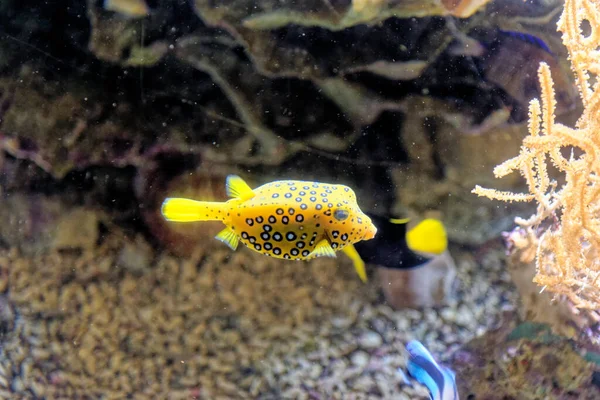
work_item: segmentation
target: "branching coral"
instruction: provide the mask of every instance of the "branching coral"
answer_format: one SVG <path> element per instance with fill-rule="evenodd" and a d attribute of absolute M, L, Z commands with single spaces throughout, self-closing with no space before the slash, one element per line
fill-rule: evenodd
<path fill-rule="evenodd" d="M 600 68 L 600 2 L 588 0 L 567 0 L 558 27 L 568 51 L 584 108 L 583 112 L 574 129 L 555 122 L 554 115 L 556 104 L 550 68 L 545 63 L 541 64 L 538 72 L 541 89 L 541 107 L 538 98 L 530 101 L 529 116 L 529 135 L 525 138 L 519 155 L 497 166 L 494 171 L 495 176 L 501 178 L 516 170 L 520 171 L 528 185 L 529 193 L 503 192 L 478 186 L 472 191 L 478 195 L 504 201 L 535 201 L 538 205 L 537 213 L 528 219 L 515 220 L 526 230 L 532 246 L 536 246 L 536 274 L 534 281 L 553 293 L 566 296 L 576 308 L 597 309 L 600 305 L 600 176 L 600 84 L 595 80 Z M 565 176 L 565 184 L 559 188 L 556 182 L 549 178 L 548 169 L 551 164 Z M 539 235 L 540 224 L 547 220 L 554 222 Z"/>

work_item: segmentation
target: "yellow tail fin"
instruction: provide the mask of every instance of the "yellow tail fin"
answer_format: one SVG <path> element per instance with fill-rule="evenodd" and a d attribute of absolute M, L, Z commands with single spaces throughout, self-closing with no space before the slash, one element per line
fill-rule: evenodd
<path fill-rule="evenodd" d="M 204 221 L 223 220 L 226 214 L 224 203 L 216 202 L 210 202 L 198 201 L 182 198 L 168 198 L 164 200 L 161 208 L 161 212 L 166 219 L 170 221 L 183 222 Z"/>
<path fill-rule="evenodd" d="M 412 229 L 407 232 L 406 236 L 408 247 L 413 250 L 433 254 L 442 254 L 446 249 L 448 244 L 446 231 L 442 222 L 436 219 L 425 219 Z"/>

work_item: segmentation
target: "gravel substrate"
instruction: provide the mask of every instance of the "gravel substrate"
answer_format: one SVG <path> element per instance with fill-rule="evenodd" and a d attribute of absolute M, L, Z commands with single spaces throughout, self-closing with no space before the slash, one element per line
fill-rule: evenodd
<path fill-rule="evenodd" d="M 318 259 L 309 263 L 277 261 L 241 248 L 234 253 L 216 241 L 205 242 L 191 259 L 182 260 L 164 254 L 154 258 L 143 241 L 126 239 L 114 232 L 96 250 L 52 252 L 25 258 L 13 250 L 0 253 L 0 328 L 3 335 L 0 353 L 0 398 L 111 398 L 226 399 L 249 398 L 272 399 L 365 399 L 369 398 L 426 399 L 429 395 L 423 386 L 404 383 L 406 356 L 403 345 L 410 339 L 419 339 L 442 361 L 455 348 L 484 332 L 496 322 L 504 307 L 511 307 L 516 297 L 502 263 L 503 255 L 500 248 L 491 248 L 477 258 L 454 249 L 458 267 L 457 302 L 439 309 L 394 311 L 383 303 L 374 281 L 364 286 L 355 275 L 349 260 L 340 254 L 338 260 Z"/>

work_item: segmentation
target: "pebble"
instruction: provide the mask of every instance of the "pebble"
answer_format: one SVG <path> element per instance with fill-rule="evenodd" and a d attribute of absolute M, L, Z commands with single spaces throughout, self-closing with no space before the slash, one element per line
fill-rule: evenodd
<path fill-rule="evenodd" d="M 335 317 L 330 320 L 332 324 L 335 328 L 339 328 L 343 329 L 348 328 L 352 325 L 353 321 L 353 319 L 349 318 L 339 317 Z"/>
<path fill-rule="evenodd" d="M 455 320 L 458 325 L 464 326 L 468 326 L 473 320 L 473 314 L 465 305 L 461 305 L 457 310 L 457 314 Z"/>
<path fill-rule="evenodd" d="M 369 363 L 370 358 L 368 354 L 366 352 L 362 351 L 357 351 L 352 355 L 351 360 L 352 364 L 355 366 L 363 368 Z"/>
<path fill-rule="evenodd" d="M 443 319 L 447 322 L 454 322 L 456 319 L 456 310 L 448 307 L 441 310 L 440 314 Z"/>
<path fill-rule="evenodd" d="M 381 335 L 380 335 L 376 332 L 372 331 L 368 331 L 362 335 L 360 339 L 360 343 L 361 347 L 369 349 L 376 348 L 382 345 L 383 340 L 382 339 Z"/>

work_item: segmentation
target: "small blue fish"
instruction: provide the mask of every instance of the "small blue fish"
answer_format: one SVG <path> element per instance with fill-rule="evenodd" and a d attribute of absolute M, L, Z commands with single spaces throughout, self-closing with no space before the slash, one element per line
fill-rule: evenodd
<path fill-rule="evenodd" d="M 450 369 L 439 365 L 434 359 L 431 354 L 419 341 L 413 340 L 406 345 L 406 349 L 409 354 L 409 359 L 407 367 L 409 374 L 413 377 L 420 383 L 424 385 L 429 389 L 432 400 L 458 400 L 459 398 L 456 384 L 455 375 Z"/>
<path fill-rule="evenodd" d="M 554 55 L 553 53 L 547 45 L 543 40 L 533 35 L 526 33 L 522 32 L 502 30 L 500 28 L 498 32 L 499 32 L 501 36 L 510 37 L 521 40 L 521 41 L 526 42 L 539 48 L 545 51 L 550 54 Z"/>

